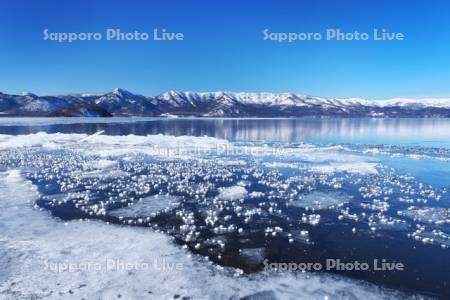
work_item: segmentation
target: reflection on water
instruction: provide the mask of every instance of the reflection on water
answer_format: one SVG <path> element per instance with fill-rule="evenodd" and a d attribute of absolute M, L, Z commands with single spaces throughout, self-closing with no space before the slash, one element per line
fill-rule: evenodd
<path fill-rule="evenodd" d="M 138 135 L 157 134 L 201 136 L 205 135 L 235 141 L 292 142 L 309 142 L 321 144 L 336 143 L 377 144 L 416 144 L 429 146 L 450 147 L 450 119 L 377 119 L 363 118 L 351 119 L 313 118 L 291 119 L 195 119 L 191 118 L 183 119 L 140 118 L 136 119 L 118 118 L 107 119 L 65 118 L 42 119 L 44 118 L 6 120 L 0 118 L 0 134 L 25 134 L 42 131 L 48 132 L 79 133 L 94 133 L 101 130 L 110 135 L 123 135 L 134 134 Z"/>

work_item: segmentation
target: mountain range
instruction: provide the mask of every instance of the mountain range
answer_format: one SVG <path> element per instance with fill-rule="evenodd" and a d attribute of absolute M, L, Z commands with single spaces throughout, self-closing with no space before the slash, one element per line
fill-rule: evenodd
<path fill-rule="evenodd" d="M 157 116 L 234 117 L 301 117 L 305 116 L 366 117 L 450 117 L 450 98 L 435 98 L 413 99 L 398 98 L 386 100 L 370 100 L 355 98 L 340 99 L 319 97 L 290 93 L 252 93 L 210 92 L 202 93 L 169 91 L 153 97 L 148 97 L 117 88 L 111 92 L 103 94 L 71 94 L 55 96 L 40 96 L 30 93 L 23 93 L 19 95 L 12 95 L 0 93 L 0 116 L 75 116 L 96 117 L 119 116 Z"/>

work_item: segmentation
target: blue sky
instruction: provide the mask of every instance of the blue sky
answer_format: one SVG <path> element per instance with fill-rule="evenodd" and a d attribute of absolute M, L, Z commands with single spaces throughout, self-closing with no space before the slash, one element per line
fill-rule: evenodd
<path fill-rule="evenodd" d="M 141 1 L 135 0 L 99 1 L 77 0 L 68 1 L 52 0 L 31 1 L 17 0 L 0 0 L 0 91 L 10 93 L 28 91 L 43 95 L 76 92 L 107 92 L 118 86 L 144 95 L 154 95 L 167 90 L 213 91 L 219 90 L 242 91 L 294 92 L 331 97 L 361 97 L 374 99 L 396 97 L 450 96 L 450 2 L 443 0 L 421 1 L 417 0 L 315 1 L 253 1 L 159 0 Z M 169 42 L 143 41 L 98 41 L 63 43 L 43 40 L 43 31 L 46 27 L 52 32 L 103 32 L 107 28 L 119 28 L 124 32 L 136 30 L 149 33 L 155 28 L 184 33 L 185 41 Z M 328 28 L 339 28 L 343 31 L 371 32 L 375 28 L 404 33 L 407 38 L 403 41 L 380 42 L 376 41 L 310 41 L 283 43 L 263 40 L 263 32 L 266 28 L 273 32 L 322 32 Z"/>

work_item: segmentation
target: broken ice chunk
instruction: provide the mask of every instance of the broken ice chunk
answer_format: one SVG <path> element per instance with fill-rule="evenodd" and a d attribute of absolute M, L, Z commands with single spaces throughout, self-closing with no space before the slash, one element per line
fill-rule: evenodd
<path fill-rule="evenodd" d="M 180 200 L 180 197 L 169 195 L 154 195 L 142 199 L 126 207 L 110 210 L 107 214 L 111 216 L 120 217 L 146 217 L 155 214 L 164 210 L 172 208 L 178 205 Z"/>
<path fill-rule="evenodd" d="M 219 189 L 219 196 L 218 194 L 219 199 L 224 200 L 235 200 L 242 199 L 246 197 L 248 193 L 245 187 L 238 185 L 230 187 L 224 188 Z"/>
<path fill-rule="evenodd" d="M 264 260 L 266 256 L 266 252 L 265 248 L 246 248 L 240 250 L 239 257 L 240 262 L 246 266 L 251 268 L 255 268 L 261 265 Z"/>
<path fill-rule="evenodd" d="M 426 207 L 420 208 L 412 206 L 406 210 L 397 212 L 398 214 L 419 222 L 433 224 L 443 224 L 447 223 L 450 224 L 450 209 L 441 207 Z"/>
<path fill-rule="evenodd" d="M 330 209 L 334 209 L 342 206 L 350 201 L 351 197 L 348 195 L 341 192 L 330 192 L 314 191 L 309 194 L 305 195 L 301 195 L 298 199 L 288 203 L 293 206 L 298 207 L 309 209 L 317 210 Z"/>

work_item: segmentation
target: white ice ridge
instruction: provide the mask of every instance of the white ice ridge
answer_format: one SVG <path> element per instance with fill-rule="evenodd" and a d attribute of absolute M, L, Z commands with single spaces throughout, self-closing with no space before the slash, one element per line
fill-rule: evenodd
<path fill-rule="evenodd" d="M 0 135 L 0 149 L 12 149 L 24 147 L 41 147 L 51 149 L 89 149 L 91 154 L 97 154 L 107 156 L 116 154 L 117 155 L 131 153 L 142 153 L 162 156 L 190 154 L 197 153 L 201 154 L 208 153 L 213 153 L 225 148 L 229 145 L 228 141 L 211 137 L 204 136 L 200 137 L 188 136 L 151 135 L 143 136 L 132 135 L 120 136 L 113 136 L 96 134 L 92 135 L 82 134 L 70 134 L 37 132 L 39 133 L 24 135 Z"/>
<path fill-rule="evenodd" d="M 65 223 L 51 217 L 48 213 L 32 208 L 32 202 L 38 196 L 34 186 L 23 178 L 17 170 L 0 173 L 0 258 L 0 299 L 26 299 L 35 298 L 58 299 L 115 299 L 120 295 L 122 299 L 173 299 L 175 295 L 190 297 L 196 299 L 234 299 L 265 290 L 272 290 L 279 299 L 349 299 L 389 299 L 403 296 L 395 292 L 381 289 L 368 284 L 336 276 L 313 274 L 270 274 L 263 273 L 246 276 L 228 269 L 217 268 L 203 258 L 190 256 L 188 252 L 172 243 L 168 236 L 145 228 L 117 226 L 95 221 L 88 222 L 72 221 Z M 121 269 L 120 263 L 128 263 L 140 266 L 131 271 Z M 175 264 L 179 264 L 177 269 L 170 269 Z M 70 269 L 62 270 L 72 264 Z M 149 267 L 144 270 L 145 263 Z"/>
<path fill-rule="evenodd" d="M 159 134 L 155 135 L 140 136 L 136 135 L 117 136 L 113 136 L 96 134 L 92 135 L 82 134 L 75 134 L 53 133 L 37 132 L 39 133 L 24 135 L 0 135 L 0 149 L 5 149 L 21 147 L 32 147 L 41 146 L 46 147 L 52 143 L 59 144 L 65 144 L 83 142 L 94 144 L 131 146 L 146 145 L 163 145 L 169 147 L 185 146 L 188 147 L 198 146 L 207 147 L 219 143 L 225 144 L 229 143 L 225 140 L 205 136 L 201 137 L 187 136 L 172 136 Z"/>
<path fill-rule="evenodd" d="M 377 174 L 377 163 L 369 162 L 360 155 L 358 155 L 341 146 L 325 146 L 303 145 L 296 147 L 271 147 L 257 144 L 235 145 L 227 140 L 204 136 L 199 137 L 191 136 L 151 135 L 142 136 L 134 135 L 119 136 L 101 135 L 71 134 L 38 132 L 34 134 L 22 135 L 0 135 L 0 149 L 15 149 L 25 147 L 41 147 L 47 149 L 71 149 L 105 157 L 138 153 L 157 156 L 161 158 L 182 158 L 189 159 L 210 154 L 229 157 L 238 155 L 261 156 L 268 156 L 302 161 L 311 164 L 309 170 L 322 173 L 345 172 L 363 174 Z"/>

